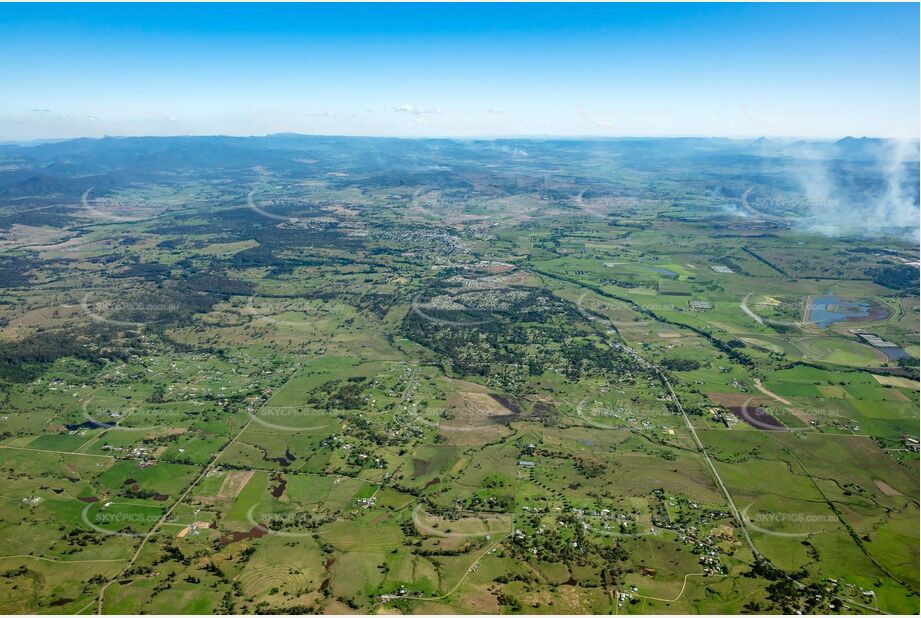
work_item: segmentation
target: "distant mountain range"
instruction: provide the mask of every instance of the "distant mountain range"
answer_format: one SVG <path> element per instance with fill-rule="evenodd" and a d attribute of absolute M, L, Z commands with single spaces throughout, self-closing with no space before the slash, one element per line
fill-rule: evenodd
<path fill-rule="evenodd" d="M 866 221 L 868 205 L 877 209 L 875 219 L 901 226 L 917 220 L 919 141 L 903 142 L 877 138 L 847 137 L 836 141 L 708 138 L 530 139 L 464 140 L 312 136 L 286 133 L 254 137 L 206 136 L 88 138 L 32 144 L 0 144 L 0 209 L 0 224 L 37 223 L 66 214 L 66 207 L 79 205 L 83 193 L 92 187 L 95 198 L 149 184 L 179 186 L 196 181 L 217 182 L 221 187 L 250 186 L 266 174 L 295 183 L 308 178 L 322 179 L 332 186 L 469 188 L 473 177 L 476 185 L 512 195 L 528 186 L 553 198 L 554 188 L 545 184 L 549 173 L 559 181 L 592 190 L 592 195 L 637 196 L 644 190 L 659 199 L 651 181 L 678 183 L 686 189 L 696 182 L 699 190 L 735 203 L 746 190 L 758 185 L 763 199 L 774 191 L 782 201 L 800 197 L 810 200 L 813 217 L 833 223 L 847 219 L 855 227 Z"/>

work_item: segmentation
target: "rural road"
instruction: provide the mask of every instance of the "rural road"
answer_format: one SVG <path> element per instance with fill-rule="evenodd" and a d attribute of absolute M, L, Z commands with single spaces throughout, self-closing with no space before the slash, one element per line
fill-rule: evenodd
<path fill-rule="evenodd" d="M 739 305 L 742 310 L 750 317 L 763 326 L 765 324 L 762 318 L 749 309 L 747 305 L 747 301 L 751 296 L 753 292 L 749 292 L 742 300 Z"/>
<path fill-rule="evenodd" d="M 193 481 L 179 498 L 164 514 L 143 538 L 140 545 L 121 573 L 101 587 L 97 602 L 97 613 L 101 615 L 103 611 L 105 592 L 109 585 L 116 581 L 133 567 L 150 538 L 166 523 L 172 514 L 184 501 L 198 484 L 213 470 L 215 465 L 222 455 L 229 449 L 254 421 L 259 412 L 271 398 L 269 395 L 251 418 L 229 442 L 214 455 L 198 477 Z M 295 370 L 278 390 L 282 389 L 299 373 Z"/>
<path fill-rule="evenodd" d="M 770 391 L 765 387 L 762 384 L 759 378 L 754 378 L 753 382 L 755 386 L 759 391 L 777 401 L 786 405 L 793 407 L 793 404 L 789 401 L 781 397 Z"/>

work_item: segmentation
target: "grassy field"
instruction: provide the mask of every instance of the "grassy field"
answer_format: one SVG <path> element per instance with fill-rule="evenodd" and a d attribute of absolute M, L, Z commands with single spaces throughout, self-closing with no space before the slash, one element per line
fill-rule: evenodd
<path fill-rule="evenodd" d="M 916 247 L 897 241 L 815 235 L 790 222 L 737 217 L 725 204 L 750 186 L 732 175 L 718 178 L 612 155 L 600 144 L 589 156 L 560 155 L 559 145 L 536 144 L 521 158 L 482 144 L 456 145 L 467 159 L 438 148 L 413 156 L 434 166 L 398 174 L 364 156 L 300 151 L 294 168 L 265 165 L 199 170 L 111 191 L 100 203 L 145 219 L 112 221 L 64 212 L 65 230 L 1 232 L 0 274 L 23 268 L 28 280 L 0 280 L 0 610 L 11 613 L 92 613 L 101 594 L 102 613 L 657 613 L 918 613 L 918 291 L 894 282 L 900 259 L 916 258 Z M 868 308 L 869 318 L 850 314 L 820 325 L 808 307 L 822 296 Z M 861 330 L 894 343 L 910 357 L 896 362 L 858 336 Z M 16 237 L 50 243 L 40 250 L 12 249 Z"/>

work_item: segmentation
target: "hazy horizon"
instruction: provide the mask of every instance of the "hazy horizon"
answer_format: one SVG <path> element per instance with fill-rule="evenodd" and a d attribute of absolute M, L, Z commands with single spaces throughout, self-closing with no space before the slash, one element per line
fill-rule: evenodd
<path fill-rule="evenodd" d="M 0 141 L 112 136 L 257 135 L 285 132 L 338 136 L 463 138 L 564 137 L 697 137 L 834 139 L 849 136 L 917 138 L 919 134 L 918 4 L 519 5 L 227 5 L 138 5 L 62 5 L 49 12 L 43 6 L 3 5 L 0 12 L 0 69 L 8 88 L 0 107 Z"/>
<path fill-rule="evenodd" d="M 921 2 L 910 3 L 428 3 L 0 4 L 0 492 L 1 610 L 8 615 L 237 616 L 828 616 L 921 615 L 921 365 L 921 127 Z"/>
<path fill-rule="evenodd" d="M 514 140 L 527 141 L 553 140 L 592 141 L 667 140 L 699 139 L 704 140 L 753 141 L 764 139 L 780 144 L 800 142 L 832 143 L 846 139 L 867 140 L 878 140 L 907 143 L 919 143 L 920 137 L 891 137 L 875 135 L 846 135 L 823 137 L 816 136 L 714 135 L 597 135 L 554 134 L 540 135 L 535 134 L 509 135 L 421 135 L 415 136 L 321 133 L 307 133 L 291 131 L 281 131 L 272 133 L 237 134 L 229 133 L 140 134 L 79 135 L 68 137 L 52 137 L 17 140 L 0 140 L 0 144 L 26 146 L 86 139 L 91 140 L 116 139 L 175 138 L 260 138 L 290 136 L 298 137 L 411 140 L 496 141 Z"/>

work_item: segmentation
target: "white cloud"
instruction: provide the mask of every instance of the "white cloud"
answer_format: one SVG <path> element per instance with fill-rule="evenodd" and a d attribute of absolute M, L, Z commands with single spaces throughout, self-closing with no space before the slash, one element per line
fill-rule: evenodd
<path fill-rule="evenodd" d="M 428 114 L 439 114 L 444 111 L 440 108 L 433 108 L 421 109 L 411 105 L 401 105 L 403 106 L 387 108 L 387 112 L 406 113 L 417 116 Z"/>

